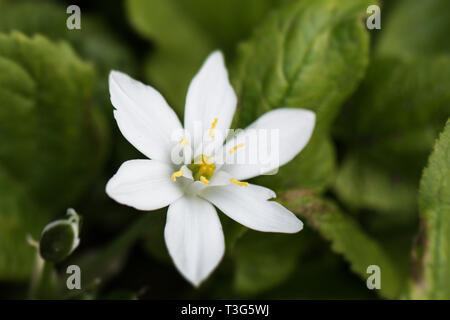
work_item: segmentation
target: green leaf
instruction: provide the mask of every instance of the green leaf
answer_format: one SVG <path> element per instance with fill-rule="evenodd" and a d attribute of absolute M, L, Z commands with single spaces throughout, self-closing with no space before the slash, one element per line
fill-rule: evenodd
<path fill-rule="evenodd" d="M 31 246 L 26 240 L 28 235 L 38 240 L 40 232 L 47 221 L 49 215 L 44 211 L 35 205 L 28 196 L 25 189 L 18 183 L 0 166 L 0 267 L 0 281 L 25 281 L 32 271 L 36 255 L 36 249 Z"/>
<path fill-rule="evenodd" d="M 415 184 L 392 172 L 391 173 L 379 168 L 376 164 L 365 160 L 351 153 L 344 159 L 335 182 L 335 190 L 340 200 L 344 202 L 347 206 L 353 209 L 366 209 L 395 214 L 398 219 L 402 212 L 407 214 L 415 211 L 416 205 L 416 194 L 417 188 Z"/>
<path fill-rule="evenodd" d="M 424 171 L 420 185 L 419 198 L 420 215 L 422 224 L 422 243 L 416 250 L 415 272 L 412 284 L 411 293 L 411 297 L 417 299 L 450 299 L 450 186 L 450 120 L 449 120 L 435 145 L 433 152 L 430 157 L 428 165 Z"/>
<path fill-rule="evenodd" d="M 183 114 L 185 96 L 190 81 L 197 71 L 208 54 L 215 49 L 219 49 L 225 52 L 227 57 L 232 58 L 236 42 L 246 38 L 255 24 L 262 20 L 268 11 L 279 4 L 280 0 L 236 0 L 220 1 L 198 0 L 169 0 L 165 1 L 151 0 L 127 0 L 126 5 L 127 11 L 130 22 L 141 35 L 155 43 L 156 50 L 148 57 L 145 69 L 148 80 L 165 95 L 173 108 L 181 115 Z M 291 0 L 282 0 L 286 2 Z"/>
<path fill-rule="evenodd" d="M 403 285 L 403 279 L 397 268 L 387 254 L 384 248 L 379 245 L 372 237 L 365 232 L 362 228 L 352 217 L 341 212 L 339 208 L 331 201 L 322 199 L 308 191 L 302 190 L 293 190 L 282 195 L 281 199 L 281 203 L 307 222 L 308 226 L 313 228 L 326 239 L 331 242 L 331 247 L 333 251 L 340 254 L 350 263 L 350 269 L 365 280 L 370 276 L 366 272 L 369 265 L 378 265 L 381 270 L 381 285 L 380 294 L 387 298 L 398 298 L 401 292 Z"/>
<path fill-rule="evenodd" d="M 70 43 L 80 56 L 89 61 L 95 63 L 96 67 L 101 75 L 107 75 L 112 68 L 128 71 L 132 69 L 132 56 L 129 50 L 108 28 L 104 21 L 97 16 L 82 12 L 82 30 L 71 30 L 66 27 L 66 21 L 69 16 L 66 12 L 67 6 L 47 0 L 41 0 L 38 2 L 31 0 L 23 0 L 21 1 L 11 1 L 7 2 L 0 7 L 0 31 L 5 33 L 17 30 L 29 36 L 39 34 L 43 35 L 52 40 L 64 40 Z"/>
<path fill-rule="evenodd" d="M 287 165 L 281 168 L 276 176 L 260 177 L 258 182 L 277 189 L 300 188 L 309 188 L 319 191 L 326 189 L 333 179 L 335 166 L 335 154 L 334 147 L 327 135 L 328 130 L 344 99 L 352 92 L 363 75 L 368 61 L 368 34 L 359 19 L 365 12 L 366 1 L 343 1 L 321 0 L 319 1 L 297 1 L 286 5 L 270 15 L 256 30 L 250 40 L 242 44 L 232 73 L 234 86 L 238 94 L 239 107 L 235 121 L 237 127 L 243 128 L 267 111 L 277 108 L 303 108 L 315 111 L 317 118 L 314 134 L 306 149 Z"/>
<path fill-rule="evenodd" d="M 393 57 L 376 57 L 372 62 L 364 80 L 349 102 L 344 106 L 338 122 L 338 133 L 340 138 L 349 144 L 364 148 L 381 164 L 397 159 L 401 166 L 409 165 L 402 156 L 415 157 L 430 153 L 432 143 L 438 132 L 445 122 L 450 111 L 450 93 L 448 89 L 450 82 L 450 56 L 442 56 L 434 59 L 426 59 L 418 58 L 408 61 Z M 386 152 L 392 156 L 386 158 Z M 422 168 L 422 164 L 414 167 Z"/>
<path fill-rule="evenodd" d="M 407 61 L 393 57 L 376 57 L 372 62 L 360 87 L 344 107 L 336 124 L 335 135 L 347 149 L 348 155 L 344 161 L 336 183 L 336 190 L 341 200 L 352 207 L 391 212 L 401 211 L 410 212 L 410 216 L 415 213 L 415 197 L 413 193 L 418 187 L 421 171 L 425 164 L 433 142 L 450 112 L 450 94 L 448 90 L 450 83 L 450 55 L 432 59 L 417 58 Z"/>
<path fill-rule="evenodd" d="M 353 90 L 363 75 L 368 61 L 368 35 L 359 18 L 365 13 L 367 1 L 357 0 L 338 1 L 334 0 L 321 0 L 317 1 L 296 1 L 283 7 L 269 16 L 256 30 L 250 40 L 241 46 L 234 75 L 235 87 L 238 93 L 240 106 L 239 127 L 245 127 L 265 112 L 275 108 L 287 107 L 312 109 L 317 115 L 317 131 L 328 128 L 338 111 L 339 105 Z"/>
<path fill-rule="evenodd" d="M 41 36 L 28 38 L 18 33 L 7 35 L 0 34 L 0 137 L 0 167 L 2 171 L 0 184 L 5 187 L 9 194 L 2 195 L 1 219 L 7 230 L 1 233 L 2 239 L 0 277 L 12 280 L 22 280 L 30 274 L 34 261 L 35 253 L 25 240 L 25 236 L 29 233 L 36 238 L 44 223 L 62 207 L 70 204 L 75 198 L 94 177 L 102 161 L 104 133 L 100 127 L 102 119 L 90 106 L 95 75 L 91 67 L 78 59 L 70 48 L 64 44 L 55 45 Z"/>
<path fill-rule="evenodd" d="M 110 31 L 105 23 L 98 17 L 82 12 L 81 30 L 69 30 L 66 26 L 67 15 L 66 10 L 67 6 L 47 0 L 42 0 L 38 2 L 31 0 L 23 0 L 21 1 L 9 1 L 0 7 L 0 32 L 8 32 L 17 30 L 29 36 L 41 34 L 53 41 L 62 40 L 69 42 L 80 56 L 90 62 L 94 63 L 101 80 L 96 82 L 95 90 L 95 97 L 104 112 L 111 116 L 111 108 L 109 100 L 108 83 L 107 78 L 111 68 L 126 72 L 130 72 L 134 70 L 133 56 L 128 48 Z"/>
<path fill-rule="evenodd" d="M 402 0 L 397 2 L 390 11 L 385 21 L 382 21 L 382 31 L 378 40 L 376 48 L 378 53 L 387 54 L 392 54 L 409 57 L 419 55 L 425 56 L 431 54 L 450 53 L 450 43 L 448 40 L 448 34 L 450 31 L 450 2 L 446 0 L 436 0 L 416 1 Z"/>
<path fill-rule="evenodd" d="M 91 105 L 95 79 L 95 73 L 91 66 L 80 60 L 68 45 L 63 43 L 55 44 L 40 36 L 30 38 L 15 32 L 8 35 L 0 34 L 0 62 L 2 69 L 0 80 L 0 164 L 17 182 L 21 184 L 38 204 L 55 211 L 63 207 L 68 207 L 84 188 L 95 177 L 104 159 L 106 134 L 103 119 L 99 114 L 99 110 Z"/>
<path fill-rule="evenodd" d="M 314 135 L 306 147 L 295 159 L 279 169 L 278 173 L 274 175 L 268 175 L 260 176 L 254 179 L 254 183 L 268 187 L 280 191 L 295 188 L 309 189 L 318 192 L 325 191 L 329 185 L 331 185 L 335 178 L 336 166 L 336 153 L 334 145 L 329 137 Z"/>
<path fill-rule="evenodd" d="M 281 283 L 285 280 L 294 272 L 298 262 L 298 258 L 308 245 L 302 232 L 293 235 L 281 234 L 265 233 L 249 230 L 236 242 L 232 255 L 236 267 L 234 281 L 234 290 L 240 294 L 249 295 L 263 292 Z"/>
<path fill-rule="evenodd" d="M 76 32 L 70 31 L 66 26 L 66 20 L 68 16 L 64 6 L 59 6 L 50 1 L 44 0 L 40 0 L 38 4 L 34 1 L 23 1 L 25 0 L 13 1 L 7 0 L 0 4 L 0 31 L 4 33 L 16 30 L 30 36 L 39 33 L 53 39 L 61 38 L 72 39 L 76 36 Z M 54 26 L 60 26 L 58 28 Z"/>
<path fill-rule="evenodd" d="M 204 50 L 208 45 L 207 33 L 189 15 L 190 11 L 182 10 L 185 4 L 189 10 L 189 2 L 193 3 L 196 1 L 173 1 L 171 0 L 162 2 L 155 0 L 146 1 L 140 0 L 130 0 L 126 2 L 127 12 L 130 22 L 141 35 L 163 47 L 176 48 L 180 49 L 190 47 L 192 48 L 185 54 L 190 57 L 197 53 L 204 53 Z"/>
<path fill-rule="evenodd" d="M 305 256 L 302 255 L 299 265 L 291 276 L 280 285 L 272 289 L 257 296 L 257 299 L 283 299 L 287 300 L 298 299 L 362 299 L 373 299 L 377 297 L 374 292 L 367 289 L 366 285 L 362 285 L 359 278 L 347 270 L 345 263 L 340 257 L 330 251 L 318 250 L 323 248 L 316 248 L 315 253 Z"/>

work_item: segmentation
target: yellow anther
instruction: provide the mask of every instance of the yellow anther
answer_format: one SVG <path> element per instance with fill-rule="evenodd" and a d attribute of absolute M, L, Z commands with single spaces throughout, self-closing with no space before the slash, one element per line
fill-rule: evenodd
<path fill-rule="evenodd" d="M 231 182 L 239 186 L 243 186 L 248 187 L 249 183 L 248 185 L 248 182 L 242 182 L 234 178 L 231 178 L 230 181 Z"/>
<path fill-rule="evenodd" d="M 210 184 L 209 183 L 209 179 L 208 181 L 204 176 L 200 176 L 200 181 L 204 183 L 206 185 Z"/>
<path fill-rule="evenodd" d="M 235 146 L 231 149 L 229 151 L 230 156 L 232 154 L 239 148 L 243 147 L 244 145 L 244 143 L 241 143 Z"/>
<path fill-rule="evenodd" d="M 211 126 L 211 128 L 209 132 L 209 136 L 212 137 L 214 137 L 215 133 L 214 135 L 214 130 L 217 124 L 218 120 L 218 118 L 215 118 Z"/>
<path fill-rule="evenodd" d="M 184 145 L 189 145 L 189 141 L 185 138 L 182 138 L 179 143 L 179 145 L 183 146 Z"/>
<path fill-rule="evenodd" d="M 182 169 L 181 169 L 178 171 L 173 173 L 171 177 L 172 182 L 173 181 L 176 181 L 177 178 L 183 176 L 183 174 L 184 174 Z"/>

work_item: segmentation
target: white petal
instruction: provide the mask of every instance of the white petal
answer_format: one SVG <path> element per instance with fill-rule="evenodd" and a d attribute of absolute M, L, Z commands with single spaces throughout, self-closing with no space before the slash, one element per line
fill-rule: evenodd
<path fill-rule="evenodd" d="M 225 186 L 220 186 L 207 188 L 201 192 L 201 196 L 211 202 L 218 208 L 231 218 L 249 228 L 260 231 L 269 232 L 294 233 L 300 231 L 304 224 L 291 212 L 278 203 L 273 201 L 267 201 L 268 197 L 272 197 L 273 193 L 268 189 L 262 187 L 250 185 L 248 187 L 232 184 Z"/>
<path fill-rule="evenodd" d="M 112 104 L 115 108 L 114 115 L 120 129 L 125 138 L 136 148 L 146 156 L 153 159 L 170 162 L 171 149 L 175 142 L 170 140 L 177 131 L 183 130 L 181 124 L 175 113 L 168 105 L 164 98 L 153 88 L 133 79 L 125 74 L 117 71 L 112 71 L 109 76 L 109 86 Z"/>
<path fill-rule="evenodd" d="M 183 191 L 178 181 L 175 182 L 170 179 L 174 169 L 169 165 L 155 160 L 131 160 L 123 163 L 116 174 L 110 179 L 106 186 L 106 193 L 113 199 L 119 203 L 134 207 L 139 210 L 153 210 L 165 207 L 179 198 L 183 195 Z"/>
<path fill-rule="evenodd" d="M 197 286 L 213 271 L 220 261 L 224 253 L 224 238 L 221 223 L 213 206 L 206 201 L 196 197 L 184 197 L 169 206 L 164 234 L 167 247 L 170 254 L 177 268 L 180 272 L 188 281 Z"/>
<path fill-rule="evenodd" d="M 226 160 L 226 164 L 221 168 L 239 180 L 243 180 L 267 173 L 272 172 L 293 159 L 307 144 L 311 137 L 315 123 L 315 116 L 314 112 L 302 109 L 287 108 L 283 108 L 267 112 L 258 119 L 234 138 L 227 142 L 224 149 Z M 231 155 L 230 151 L 236 146 L 240 146 Z"/>
<path fill-rule="evenodd" d="M 211 186 L 221 186 L 226 185 L 231 183 L 230 180 L 231 177 L 225 172 L 220 171 L 216 171 L 213 175 L 209 181 L 207 185 L 200 181 L 194 181 L 192 176 L 192 172 L 186 167 L 189 172 L 187 175 L 186 172 L 188 172 L 183 169 L 184 174 L 183 177 L 188 178 L 183 182 L 185 195 L 196 196 L 203 190 Z"/>
<path fill-rule="evenodd" d="M 253 184 L 249 184 L 248 187 L 245 187 L 245 191 L 247 195 L 257 199 L 263 200 L 267 200 L 276 198 L 276 193 L 272 190 L 268 188 L 261 186 Z M 232 189 L 235 190 L 237 189 Z"/>
<path fill-rule="evenodd" d="M 185 165 L 184 164 L 181 168 L 181 169 L 183 172 L 183 177 L 184 177 L 190 180 L 194 180 L 192 173 L 192 171 Z"/>
<path fill-rule="evenodd" d="M 228 75 L 223 56 L 221 52 L 216 51 L 209 56 L 199 71 L 190 84 L 187 95 L 185 109 L 184 122 L 185 128 L 191 133 L 191 141 L 194 140 L 194 150 L 201 144 L 202 136 L 209 131 L 215 119 L 218 119 L 214 131 L 219 140 L 218 143 L 221 144 L 225 138 L 225 132 L 230 126 L 236 107 L 237 99 L 233 89 L 229 82 Z M 197 122 L 197 127 L 201 126 L 200 130 L 195 129 Z"/>
<path fill-rule="evenodd" d="M 216 186 L 227 185 L 231 183 L 230 180 L 232 177 L 227 173 L 223 171 L 215 170 L 215 171 L 209 182 L 208 186 Z"/>
<path fill-rule="evenodd" d="M 201 191 L 208 187 L 207 185 L 200 181 L 188 181 L 185 186 L 185 194 L 187 195 L 194 196 L 198 195 Z"/>

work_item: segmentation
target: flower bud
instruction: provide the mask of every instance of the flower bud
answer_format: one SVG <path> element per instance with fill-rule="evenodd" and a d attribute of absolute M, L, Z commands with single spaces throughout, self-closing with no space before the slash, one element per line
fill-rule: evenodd
<path fill-rule="evenodd" d="M 80 218 L 74 209 L 69 208 L 67 211 L 68 218 L 54 221 L 48 224 L 42 231 L 39 246 L 41 256 L 44 260 L 57 263 L 65 259 L 75 250 L 79 243 L 79 226 Z"/>

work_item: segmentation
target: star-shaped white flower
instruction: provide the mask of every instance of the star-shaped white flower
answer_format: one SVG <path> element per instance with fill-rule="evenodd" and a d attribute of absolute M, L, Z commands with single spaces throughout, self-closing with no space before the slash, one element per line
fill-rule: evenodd
<path fill-rule="evenodd" d="M 115 108 L 114 115 L 121 132 L 129 142 L 150 159 L 125 161 L 106 186 L 106 193 L 117 202 L 145 211 L 154 210 L 169 206 L 165 229 L 165 239 L 168 250 L 177 268 L 186 279 L 197 287 L 218 265 L 224 253 L 224 235 L 215 207 L 233 219 L 251 229 L 267 232 L 295 233 L 302 229 L 303 224 L 294 214 L 275 201 L 269 201 L 276 196 L 272 190 L 242 181 L 272 171 L 292 160 L 305 146 L 311 137 L 315 122 L 315 114 L 308 110 L 288 108 L 270 111 L 263 115 L 247 128 L 225 142 L 225 131 L 230 127 L 236 107 L 237 99 L 228 77 L 222 54 L 216 51 L 209 56 L 199 72 L 192 80 L 187 94 L 184 121 L 184 130 L 178 118 L 162 96 L 153 88 L 139 82 L 120 72 L 112 71 L 109 77 L 111 101 Z M 230 161 L 251 152 L 254 156 L 256 143 L 251 139 L 251 132 L 276 129 L 276 151 L 269 154 L 270 161 Z M 187 163 L 173 163 L 174 154 L 186 155 Z M 208 129 L 205 135 L 199 133 L 195 127 L 197 123 Z M 205 151 L 208 144 L 216 147 L 215 152 Z M 174 141 L 177 132 L 183 134 Z"/>

